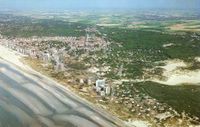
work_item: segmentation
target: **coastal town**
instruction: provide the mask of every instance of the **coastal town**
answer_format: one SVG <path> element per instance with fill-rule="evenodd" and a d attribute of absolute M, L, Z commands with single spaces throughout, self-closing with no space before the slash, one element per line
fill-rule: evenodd
<path fill-rule="evenodd" d="M 2 112 L 1 108 L 10 111 L 7 107 L 7 101 L 29 113 L 29 108 L 33 113 L 33 117 L 37 119 L 41 118 L 40 111 L 44 112 L 45 119 L 39 121 L 53 120 L 58 125 L 64 127 L 69 115 L 66 109 L 79 117 L 79 109 L 81 117 L 87 115 L 86 122 L 89 115 L 90 120 L 106 127 L 104 116 L 92 115 L 100 112 L 89 112 L 94 109 L 84 105 L 91 105 L 104 114 L 108 113 L 108 119 L 113 117 L 129 126 L 126 127 L 198 127 L 200 124 L 200 95 L 200 45 L 199 20 L 200 16 L 194 12 L 185 12 L 161 10 L 157 11 L 138 11 L 107 12 L 73 11 L 52 12 L 44 11 L 14 13 L 9 11 L 0 13 L 0 58 L 1 62 L 0 72 L 2 83 L 0 83 L 0 116 Z M 56 110 L 64 110 L 58 114 L 63 116 L 54 117 Z M 20 69 L 20 73 L 10 70 L 15 66 Z M 45 116 L 45 107 L 49 110 L 49 114 L 53 113 L 54 115 Z M 27 77 L 25 77 L 27 73 L 33 77 L 34 82 Z M 89 104 L 84 102 L 80 104 L 79 100 L 86 100 Z M 72 121 L 79 125 L 75 117 Z M 69 91 L 63 93 L 62 89 L 68 89 Z M 0 117 L 0 126 L 1 127 L 1 122 L 4 117 Z M 81 97 L 75 100 L 71 97 Z M 1 102 L 6 102 L 3 106 Z M 35 112 L 40 115 L 35 116 Z M 18 118 L 19 115 L 14 115 Z"/>
<path fill-rule="evenodd" d="M 86 32 L 86 36 L 80 37 L 42 37 L 20 38 L 7 38 L 1 35 L 0 38 L 0 44 L 21 54 L 25 56 L 34 60 L 38 60 L 42 61 L 43 65 L 42 65 L 45 69 L 49 66 L 53 66 L 53 71 L 58 72 L 56 73 L 63 72 L 63 78 L 67 79 L 67 83 L 78 89 L 78 94 L 85 96 L 90 96 L 95 103 L 106 106 L 106 103 L 114 104 L 118 105 L 119 104 L 125 106 L 126 111 L 134 115 L 137 115 L 137 117 L 145 120 L 148 119 L 155 124 L 162 126 L 164 121 L 170 121 L 174 118 L 177 118 L 180 122 L 180 124 L 187 124 L 186 118 L 188 118 L 192 121 L 196 122 L 198 120 L 197 116 L 191 119 L 186 113 L 180 114 L 167 104 L 158 102 L 157 100 L 145 94 L 140 92 L 134 86 L 134 82 L 130 85 L 125 83 L 130 81 L 122 80 L 116 80 L 110 79 L 101 74 L 104 72 L 109 71 L 109 67 L 104 66 L 96 67 L 95 64 L 85 65 L 82 60 L 86 57 L 92 52 L 100 50 L 104 50 L 108 48 L 110 43 L 103 37 L 95 36 L 95 32 L 98 32 L 94 28 L 90 29 L 89 28 L 85 30 Z M 123 65 L 119 69 L 118 75 L 122 75 Z M 76 76 L 72 73 L 75 68 Z M 131 116 L 128 115 L 126 119 Z M 80 67 L 73 67 L 78 66 Z M 78 84 L 75 86 L 73 85 Z M 79 74 L 76 73 L 79 72 Z"/>
<path fill-rule="evenodd" d="M 86 54 L 90 53 L 88 52 L 96 51 L 107 48 L 109 44 L 103 37 L 96 37 L 95 34 L 96 31 L 95 28 L 89 29 L 89 28 L 85 30 L 86 32 L 86 36 L 84 37 L 43 37 L 21 38 L 4 38 L 1 34 L 0 37 L 0 43 L 4 46 L 15 51 L 33 59 L 37 59 L 42 61 L 48 65 L 48 64 L 52 65 L 55 71 L 58 72 L 66 72 L 70 69 L 69 60 L 74 61 L 78 63 L 79 60 L 73 60 L 77 57 L 80 59 Z M 90 67 L 92 68 L 89 68 L 87 74 L 91 73 L 93 75 L 92 77 L 88 77 L 80 78 L 73 79 L 74 81 L 78 81 L 79 84 L 83 84 L 85 83 L 90 85 L 94 84 L 96 92 L 103 96 L 106 95 L 110 95 L 110 86 L 107 85 L 103 79 L 101 80 L 96 77 L 101 77 L 97 75 L 99 73 L 93 74 L 93 73 L 98 71 L 98 69 L 94 67 Z M 83 53 L 81 54 L 77 54 L 82 51 Z M 77 63 L 73 63 L 71 64 L 75 64 Z M 90 66 L 92 65 L 88 65 L 86 66 Z"/>

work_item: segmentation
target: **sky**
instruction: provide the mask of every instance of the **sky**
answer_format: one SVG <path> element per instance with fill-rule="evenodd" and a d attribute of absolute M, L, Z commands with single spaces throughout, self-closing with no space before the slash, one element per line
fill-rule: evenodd
<path fill-rule="evenodd" d="M 45 10 L 53 10 L 55 9 L 60 10 L 65 9 L 63 10 L 72 9 L 147 9 L 152 9 L 157 8 L 161 9 L 163 8 L 172 9 L 170 8 L 177 9 L 200 9 L 200 0 L 0 0 L 0 8 L 2 9 L 6 9 L 10 10 L 19 9 L 24 10 L 22 9 L 28 10 L 26 9 L 35 10 L 40 10 L 44 9 Z"/>

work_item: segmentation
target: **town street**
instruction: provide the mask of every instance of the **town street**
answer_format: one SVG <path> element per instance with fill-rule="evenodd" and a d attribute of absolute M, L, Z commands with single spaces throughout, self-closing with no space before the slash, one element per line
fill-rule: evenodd
<path fill-rule="evenodd" d="M 28 70 L 23 69 L 16 65 L 0 57 L 0 127 L 108 127 L 123 126 L 120 120 L 99 109 L 94 107 L 94 105 L 90 104 L 73 93 L 71 91 L 45 76 L 42 75 L 32 70 Z"/>

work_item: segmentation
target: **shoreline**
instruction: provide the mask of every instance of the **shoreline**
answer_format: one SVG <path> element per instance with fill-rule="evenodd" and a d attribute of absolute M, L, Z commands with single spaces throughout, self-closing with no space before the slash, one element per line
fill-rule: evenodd
<path fill-rule="evenodd" d="M 109 111 L 109 114 L 113 114 L 113 116 L 116 116 L 121 120 L 130 126 L 130 127 L 136 124 L 138 124 L 138 126 L 136 127 L 140 127 L 140 125 L 145 125 L 143 124 L 147 125 L 143 127 L 151 127 L 151 123 L 149 123 L 149 120 L 145 119 L 141 119 L 136 117 L 138 116 L 131 117 L 127 114 L 131 119 L 129 119 L 123 120 L 119 114 L 115 114 L 118 113 L 117 110 L 108 110 L 108 109 L 112 107 L 113 106 L 105 105 L 98 105 L 100 104 L 93 101 L 93 100 L 91 101 L 92 98 L 88 96 L 82 95 L 81 96 L 80 91 L 77 91 L 74 89 L 70 87 L 72 86 L 63 84 L 63 82 L 58 80 L 55 78 L 53 78 L 47 74 L 47 75 L 44 73 L 46 72 L 40 72 L 41 71 L 40 69 L 39 72 L 36 71 L 38 70 L 36 69 L 29 64 L 27 63 L 21 62 L 21 59 L 25 56 L 17 52 L 0 45 L 0 49 L 3 49 L 4 51 L 3 59 L 4 58 L 8 59 L 9 58 L 9 61 L 25 66 L 23 69 L 29 69 L 33 70 L 33 71 L 38 73 L 43 75 L 43 74 L 46 75 L 50 80 L 54 80 L 60 84 L 60 86 L 71 91 L 80 98 L 87 101 L 88 103 L 94 105 L 92 106 L 97 107 L 99 108 L 104 110 L 102 111 L 106 111 L 107 110 Z M 9 56 L 11 55 L 7 55 L 10 51 L 12 55 L 16 56 L 14 61 L 10 59 L 11 58 L 13 58 Z M 122 108 L 119 110 L 124 110 L 125 112 L 127 111 Z M 0 53 L 0 57 L 1 55 L 3 53 Z M 111 103 L 112 105 L 115 103 Z M 34 59 L 31 60 L 34 61 Z"/>
<path fill-rule="evenodd" d="M 26 57 L 26 56 L 13 50 L 8 48 L 1 45 L 0 46 L 0 59 L 2 59 L 10 63 L 16 67 L 28 73 L 31 73 L 35 75 L 35 74 L 45 78 L 54 83 L 56 83 L 54 84 L 62 89 L 66 90 L 73 95 L 70 95 L 78 99 L 83 103 L 92 109 L 101 114 L 104 114 L 107 118 L 108 116 L 112 119 L 115 119 L 115 121 L 117 124 L 118 125 L 123 125 L 123 127 L 124 127 L 125 121 L 123 121 L 114 115 L 110 112 L 108 112 L 103 108 L 98 106 L 90 101 L 87 100 L 89 99 L 82 97 L 84 96 L 80 96 L 77 92 L 73 90 L 69 87 L 65 85 L 63 85 L 60 81 L 48 76 L 43 73 L 37 71 L 29 65 L 23 62 L 22 63 L 22 59 Z M 125 125 L 128 127 L 130 126 Z M 2 51 L 4 52 L 1 52 Z"/>

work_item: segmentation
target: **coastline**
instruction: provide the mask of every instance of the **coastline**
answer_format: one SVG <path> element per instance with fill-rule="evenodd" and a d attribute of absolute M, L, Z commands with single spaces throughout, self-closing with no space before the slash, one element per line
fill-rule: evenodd
<path fill-rule="evenodd" d="M 97 107 L 99 109 L 103 109 L 103 113 L 113 114 L 113 116 L 116 116 L 121 119 L 118 113 L 117 115 L 117 110 L 110 110 L 111 106 L 109 105 L 99 105 L 95 102 L 90 100 L 92 99 L 91 98 L 87 96 L 81 95 L 79 91 L 74 90 L 74 89 L 67 85 L 67 86 L 60 81 L 54 78 L 53 78 L 47 74 L 47 75 L 39 70 L 39 72 L 37 72 L 37 69 L 32 66 L 25 61 L 22 60 L 25 56 L 17 52 L 0 45 L 0 50 L 4 52 L 1 52 L 0 55 L 3 59 L 5 59 L 10 62 L 13 63 L 18 66 L 22 66 L 22 69 L 27 70 L 31 70 L 39 74 L 43 74 L 47 76 L 49 80 L 56 80 L 54 81 L 59 82 L 60 87 L 61 87 L 70 91 L 73 91 L 74 95 L 76 95 L 83 100 L 89 102 L 87 103 L 94 106 L 92 107 Z M 138 127 L 142 127 L 140 126 L 143 125 L 143 127 L 153 127 L 157 125 L 152 125 L 152 124 L 147 121 L 149 120 L 143 119 L 139 119 L 135 116 L 133 117 L 127 121 L 127 119 L 123 121 L 130 127 L 134 126 Z M 109 113 L 105 111 L 108 110 L 109 110 Z M 119 109 L 122 110 L 123 110 L 123 108 Z M 186 122 L 187 120 L 182 123 Z M 14 58 L 14 60 L 11 59 Z M 34 59 L 31 60 L 34 61 Z M 114 104 L 113 102 L 112 105 Z M 179 120 L 178 118 L 177 120 Z"/>

